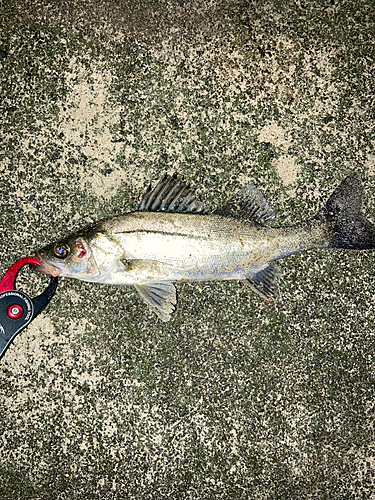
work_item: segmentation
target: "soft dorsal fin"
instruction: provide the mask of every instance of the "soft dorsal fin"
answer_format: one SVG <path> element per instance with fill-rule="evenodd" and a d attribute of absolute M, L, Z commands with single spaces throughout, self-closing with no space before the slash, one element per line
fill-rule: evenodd
<path fill-rule="evenodd" d="M 245 186 L 241 189 L 229 200 L 225 206 L 215 211 L 215 214 L 243 219 L 250 220 L 263 225 L 265 224 L 274 217 L 274 212 L 264 196 L 260 191 L 250 184 Z"/>
<path fill-rule="evenodd" d="M 188 185 L 182 180 L 177 180 L 177 175 L 176 173 L 171 176 L 166 173 L 154 189 L 150 186 L 139 204 L 138 211 L 159 211 L 174 212 L 205 213 L 206 209 L 204 203 L 198 200 L 195 194 Z"/>
<path fill-rule="evenodd" d="M 165 322 L 169 320 L 175 308 L 175 305 L 177 301 L 176 294 L 176 290 L 174 284 L 170 282 L 152 282 L 150 283 L 134 284 L 135 288 L 146 303 L 157 315 L 161 320 Z"/>

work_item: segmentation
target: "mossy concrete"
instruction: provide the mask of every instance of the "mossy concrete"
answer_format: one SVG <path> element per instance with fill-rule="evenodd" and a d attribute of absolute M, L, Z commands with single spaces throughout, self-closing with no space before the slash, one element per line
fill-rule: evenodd
<path fill-rule="evenodd" d="M 0 363 L 0 499 L 118 499 L 374 499 L 375 337 L 374 252 L 321 251 L 306 252 L 283 261 L 282 302 L 268 305 L 239 282 L 178 285 L 179 304 L 170 323 L 160 322 L 131 288 L 110 287 L 63 279 L 50 306 L 17 338 Z M 87 1 L 77 2 L 2 0 L 0 7 L 0 72 L 1 270 L 60 236 L 98 219 L 131 210 L 149 183 L 154 182 L 166 171 L 184 176 L 212 209 L 220 205 L 244 183 L 250 182 L 261 188 L 278 212 L 275 224 L 291 224 L 314 215 L 340 181 L 353 170 L 361 172 L 365 189 L 364 208 L 370 219 L 375 220 L 374 2 L 366 1 L 247 2 L 242 0 L 192 1 Z M 20 275 L 17 287 L 35 296 L 49 281 L 26 270 Z"/>

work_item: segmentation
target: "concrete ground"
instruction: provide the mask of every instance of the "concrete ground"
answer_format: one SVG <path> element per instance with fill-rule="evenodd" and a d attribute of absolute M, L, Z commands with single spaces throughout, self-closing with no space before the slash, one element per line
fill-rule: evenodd
<path fill-rule="evenodd" d="M 306 499 L 374 499 L 375 292 L 374 277 L 375 253 L 317 249 L 283 260 L 282 302 L 269 305 L 239 282 L 178 285 L 179 305 L 170 323 L 161 323 L 132 288 L 105 286 L 61 278 L 57 294 L 46 310 L 17 338 L 0 363 L 0 498 L 6 500 L 225 499 L 283 500 Z M 354 1 L 136 0 L 80 1 L 4 0 L 0 1 L 0 187 L 1 275 L 15 260 L 34 253 L 40 247 L 95 220 L 132 210 L 149 183 L 154 183 L 165 171 L 183 174 L 212 210 L 248 181 L 261 188 L 278 213 L 273 225 L 289 225 L 311 217 L 324 203 L 336 185 L 352 170 L 360 171 L 365 187 L 364 209 L 370 219 L 375 220 L 375 119 L 374 88 L 375 3 L 370 0 Z M 49 280 L 24 269 L 17 287 L 35 297 Z"/>

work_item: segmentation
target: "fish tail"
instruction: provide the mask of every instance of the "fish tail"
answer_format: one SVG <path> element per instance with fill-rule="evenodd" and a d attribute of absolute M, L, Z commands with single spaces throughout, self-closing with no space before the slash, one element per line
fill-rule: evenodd
<path fill-rule="evenodd" d="M 333 236 L 331 242 L 326 246 L 329 248 L 337 248 L 358 250 L 375 248 L 375 229 L 372 223 L 367 220 L 361 213 L 363 193 L 363 188 L 360 176 L 357 172 L 353 172 L 343 180 L 330 197 L 327 202 L 324 208 L 317 213 L 317 219 L 325 218 L 333 230 Z"/>

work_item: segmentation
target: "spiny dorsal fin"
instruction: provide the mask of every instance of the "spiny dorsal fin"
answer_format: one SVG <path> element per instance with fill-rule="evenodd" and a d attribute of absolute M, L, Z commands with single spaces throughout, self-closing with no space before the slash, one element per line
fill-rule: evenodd
<path fill-rule="evenodd" d="M 269 264 L 268 266 L 260 271 L 250 278 L 245 279 L 245 283 L 249 286 L 257 293 L 271 303 L 272 300 L 281 300 L 281 295 L 279 289 L 278 282 L 278 278 L 281 273 L 279 268 L 273 264 Z"/>
<path fill-rule="evenodd" d="M 273 218 L 274 218 L 274 212 L 264 196 L 260 191 L 250 184 L 241 189 L 229 200 L 225 206 L 215 211 L 215 214 L 243 219 L 250 220 L 263 225 Z"/>
<path fill-rule="evenodd" d="M 206 213 L 205 204 L 198 200 L 195 194 L 185 182 L 177 179 L 177 175 L 176 173 L 171 176 L 166 173 L 153 190 L 150 186 L 140 203 L 138 210 L 143 211 L 160 211 L 173 212 Z"/>
<path fill-rule="evenodd" d="M 135 288 L 146 303 L 157 315 L 163 322 L 169 321 L 170 317 L 174 310 L 177 301 L 175 285 L 169 282 L 151 283 L 135 284 Z"/>

